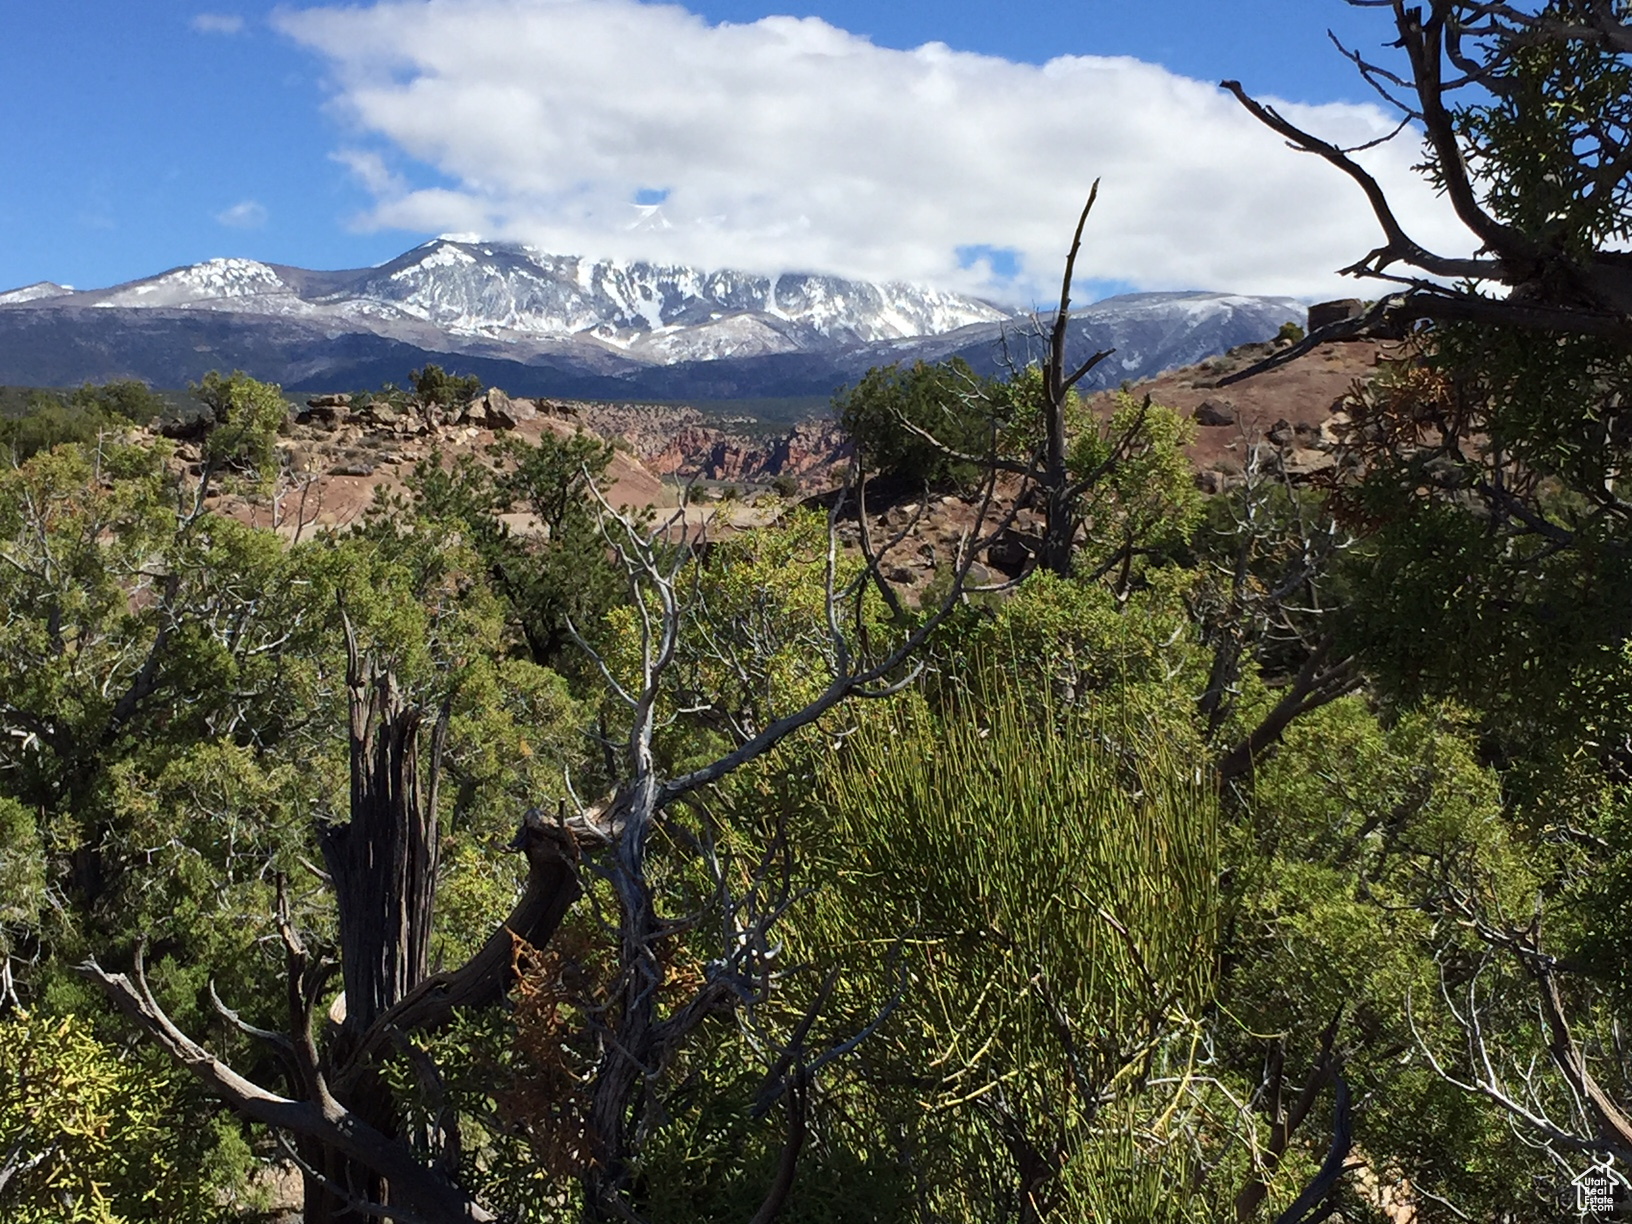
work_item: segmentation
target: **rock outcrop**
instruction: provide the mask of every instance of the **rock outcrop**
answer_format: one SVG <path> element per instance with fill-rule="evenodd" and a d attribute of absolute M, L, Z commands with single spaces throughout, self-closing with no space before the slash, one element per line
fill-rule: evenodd
<path fill-rule="evenodd" d="M 779 433 L 766 433 L 763 426 L 747 418 L 709 418 L 689 406 L 550 402 L 552 415 L 567 415 L 603 437 L 620 440 L 650 470 L 664 476 L 762 485 L 785 475 L 806 488 L 823 487 L 849 462 L 849 442 L 832 421 L 806 421 Z"/>

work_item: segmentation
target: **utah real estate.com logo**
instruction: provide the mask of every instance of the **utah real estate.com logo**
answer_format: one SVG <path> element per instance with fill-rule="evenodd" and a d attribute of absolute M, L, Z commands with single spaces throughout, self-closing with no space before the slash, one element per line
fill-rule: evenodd
<path fill-rule="evenodd" d="M 1590 1167 L 1575 1177 L 1569 1185 L 1576 1215 L 1583 1220 L 1609 1220 L 1617 1214 L 1618 1200 L 1625 1195 L 1625 1182 L 1611 1170 L 1612 1161 L 1606 1161 Z"/>

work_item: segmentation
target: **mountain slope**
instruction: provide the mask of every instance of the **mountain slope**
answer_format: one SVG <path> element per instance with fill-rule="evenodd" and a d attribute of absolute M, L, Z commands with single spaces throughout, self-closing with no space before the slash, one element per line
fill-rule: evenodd
<path fill-rule="evenodd" d="M 238 368 L 297 390 L 355 388 L 403 379 L 409 368 L 431 361 L 456 367 L 516 393 L 602 399 L 729 399 L 828 395 L 878 364 L 961 357 L 985 374 L 1040 353 L 1030 321 L 1006 308 L 957 294 L 896 283 L 863 283 L 799 272 L 772 276 L 554 256 L 516 245 L 437 239 L 374 269 L 314 271 L 241 259 L 212 260 L 107 289 L 76 292 L 47 282 L 0 294 L 0 382 L 52 386 L 130 376 L 172 388 L 214 369 Z M 1118 354 L 1094 373 L 1091 386 L 1113 385 L 1272 335 L 1282 322 L 1304 316 L 1296 301 L 1221 294 L 1131 294 L 1096 304 L 1072 316 L 1072 352 L 1114 347 Z"/>
<path fill-rule="evenodd" d="M 551 346 L 574 340 L 611 346 L 640 360 L 661 363 L 934 334 L 1009 317 L 1010 311 L 976 299 L 897 283 L 872 284 L 810 274 L 774 276 L 550 255 L 520 245 L 435 239 L 375 269 L 318 272 L 242 259 L 214 259 L 104 290 L 67 293 L 72 304 L 110 309 L 208 310 L 294 318 L 411 341 L 423 341 L 427 328 L 450 337 Z"/>

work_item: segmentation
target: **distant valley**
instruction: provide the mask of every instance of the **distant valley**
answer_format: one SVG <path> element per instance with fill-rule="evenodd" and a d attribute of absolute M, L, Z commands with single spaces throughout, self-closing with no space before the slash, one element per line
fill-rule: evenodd
<path fill-rule="evenodd" d="M 899 283 L 868 283 L 803 272 L 772 276 L 551 255 L 523 246 L 442 238 L 373 269 L 321 272 L 238 259 L 211 260 L 108 289 L 74 291 L 47 282 L 0 293 L 0 383 L 63 386 L 126 376 L 173 388 L 212 370 L 238 368 L 296 391 L 348 390 L 401 381 L 409 369 L 433 360 L 517 393 L 595 400 L 716 401 L 823 399 L 877 364 L 960 357 L 985 374 L 1037 356 L 1030 315 L 976 298 Z M 1303 322 L 1304 306 L 1295 299 L 1196 292 L 1131 294 L 1110 298 L 1073 313 L 1073 350 L 1117 349 L 1095 373 L 1090 390 L 1137 379 L 1272 336 L 1284 321 Z"/>

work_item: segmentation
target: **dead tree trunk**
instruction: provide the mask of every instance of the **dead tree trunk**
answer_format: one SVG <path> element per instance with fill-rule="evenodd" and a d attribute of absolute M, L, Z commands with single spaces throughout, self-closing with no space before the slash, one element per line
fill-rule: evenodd
<path fill-rule="evenodd" d="M 321 848 L 337 894 L 339 937 L 345 993 L 344 1033 L 359 1034 L 421 982 L 429 970 L 429 940 L 437 873 L 437 785 L 448 714 L 443 709 L 431 731 L 427 767 L 419 764 L 423 709 L 406 701 L 391 672 L 370 661 L 361 662 L 353 647 L 349 664 L 351 785 L 350 820 L 321 829 Z"/>
<path fill-rule="evenodd" d="M 770 932 L 792 901 L 791 853 L 780 833 L 764 848 L 765 858 L 740 882 L 709 849 L 700 859 L 715 878 L 714 912 L 722 919 L 721 955 L 708 961 L 700 982 L 666 998 L 660 945 L 691 921 L 665 916 L 649 865 L 651 833 L 686 799 L 763 756 L 847 701 L 889 698 L 914 682 L 918 657 L 929 638 L 962 601 L 973 559 L 1014 522 L 1015 510 L 994 514 L 996 468 L 989 470 L 971 533 L 960 544 L 949 590 L 907 636 L 882 645 L 850 627 L 864 625 L 863 604 L 891 545 L 870 556 L 862 573 L 841 577 L 837 525 L 848 490 L 829 509 L 822 617 L 801 633 L 803 649 L 828 672 L 827 683 L 807 703 L 750 725 L 732 722 L 733 748 L 688 772 L 672 776 L 653 750 L 654 735 L 672 716 L 672 674 L 683 654 L 735 661 L 734 654 L 719 654 L 724 622 L 702 623 L 710 614 L 685 566 L 702 551 L 680 515 L 655 525 L 618 513 L 599 493 L 603 538 L 624 575 L 639 633 L 638 683 L 628 683 L 575 631 L 629 720 L 618 767 L 623 779 L 612 801 L 595 816 L 610 844 L 597 867 L 616 897 L 619 947 L 614 982 L 591 1022 L 601 1049 L 589 1086 L 593 1158 L 582 1171 L 585 1220 L 594 1223 L 637 1220 L 639 1159 L 663 1117 L 664 1076 L 676 1056 L 710 1015 L 742 1015 L 746 1001 L 768 997 L 774 979 L 783 976 Z M 822 1051 L 806 1052 L 807 1032 L 832 988 L 823 987 L 790 1040 L 772 1053 L 762 1108 L 786 1101 L 790 1120 L 782 1160 L 754 1223 L 768 1224 L 787 1200 L 805 1138 L 807 1099 L 819 1070 L 853 1050 L 895 1005 L 892 1000 L 863 1031 Z"/>
<path fill-rule="evenodd" d="M 1068 338 L 1070 297 L 1075 268 L 1086 223 L 1097 198 L 1099 183 L 1096 179 L 1081 214 L 1065 264 L 1059 305 L 1049 336 L 1049 350 L 1044 376 L 1046 398 L 1040 484 L 1044 497 L 1045 525 L 1039 560 L 1043 568 L 1063 578 L 1070 575 L 1079 518 L 1078 503 L 1087 482 L 1073 484 L 1068 466 L 1066 409 L 1072 389 L 1096 366 L 1113 352 L 1107 349 L 1095 353 L 1073 371 L 1066 370 L 1066 343 Z"/>
<path fill-rule="evenodd" d="M 348 822 L 320 828 L 320 844 L 336 895 L 344 1009 L 331 1057 L 339 1065 L 351 1060 L 378 1019 L 404 1000 L 427 976 L 438 859 L 437 794 L 440 763 L 447 725 L 447 709 L 443 707 L 429 735 L 428 760 L 421 766 L 423 707 L 407 701 L 390 669 L 360 657 L 350 623 L 346 622 L 351 794 Z M 391 1203 L 391 1189 L 385 1177 L 314 1141 L 313 1170 L 306 1175 L 306 1223 L 325 1224 L 350 1215 L 350 1204 L 330 1187 L 344 1187 L 350 1196 L 386 1206 Z M 374 1068 L 361 1064 L 347 1085 L 335 1084 L 336 1099 L 382 1135 L 398 1137 L 398 1106 L 391 1091 Z"/>
<path fill-rule="evenodd" d="M 92 959 L 80 967 L 138 1027 L 240 1115 L 271 1127 L 303 1167 L 306 1224 L 350 1224 L 370 1218 L 424 1221 L 430 1224 L 489 1224 L 497 1218 L 458 1184 L 459 1147 L 456 1128 L 441 1133 L 430 1146 L 438 1155 L 428 1163 L 402 1133 L 399 1104 L 379 1074 L 377 1061 L 411 1035 L 444 1025 L 456 1008 L 480 1009 L 500 1001 L 512 982 L 515 942 L 546 945 L 578 893 L 578 837 L 602 838 L 601 832 L 528 809 L 510 849 L 523 854 L 529 866 L 525 892 L 480 948 L 457 970 L 429 973 L 429 951 L 438 864 L 437 781 L 448 718 L 444 706 L 426 735 L 424 708 L 408 700 L 387 668 L 363 659 L 347 623 L 351 787 L 348 820 L 317 830 L 336 898 L 343 992 L 338 1007 L 325 1003 L 334 960 L 307 948 L 294 926 L 281 882 L 276 924 L 286 952 L 288 1030 L 282 1033 L 253 1028 L 217 998 L 217 1009 L 237 1030 L 272 1049 L 287 1072 L 287 1095 L 261 1087 L 209 1053 L 176 1027 L 153 995 L 138 947 L 134 977 L 109 973 Z"/>

